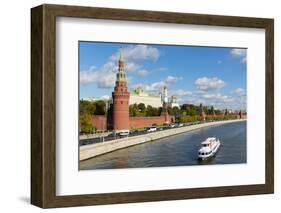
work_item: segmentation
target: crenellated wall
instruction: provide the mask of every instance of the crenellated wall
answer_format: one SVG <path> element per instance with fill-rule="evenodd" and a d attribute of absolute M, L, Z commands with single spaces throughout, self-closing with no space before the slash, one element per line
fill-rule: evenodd
<path fill-rule="evenodd" d="M 175 117 L 168 114 L 166 119 L 164 114 L 160 116 L 142 117 L 129 117 L 129 128 L 132 129 L 141 128 L 151 126 L 155 124 L 160 125 L 161 125 L 165 123 L 171 123 L 175 122 Z M 92 122 L 93 126 L 99 130 L 108 130 L 108 121 L 106 117 L 104 116 L 97 115 L 93 115 L 92 118 Z M 241 118 L 240 115 L 234 115 L 232 116 L 237 116 L 237 119 L 246 119 L 247 115 L 245 114 L 241 114 Z M 224 116 L 223 115 L 215 116 L 218 120 L 224 120 Z M 206 120 L 208 120 L 214 118 L 214 116 L 206 116 Z M 186 118 L 191 118 L 190 116 L 186 116 Z M 186 122 L 192 122 L 187 119 Z M 120 119 L 120 122 L 122 122 L 122 119 Z"/>
<path fill-rule="evenodd" d="M 167 123 L 175 122 L 175 117 L 173 116 L 168 115 L 167 119 L 164 114 L 160 116 L 142 117 L 129 117 L 129 125 L 130 129 L 141 128 L 151 126 L 155 124 L 160 125 Z M 107 124 L 107 119 L 105 116 L 93 115 L 92 118 L 92 122 L 93 126 L 99 130 L 107 130 L 108 122 Z M 120 119 L 120 122 L 122 122 L 122 119 Z"/>
<path fill-rule="evenodd" d="M 129 118 L 130 128 L 132 129 L 146 127 L 151 126 L 155 124 L 159 125 L 163 125 L 165 123 L 170 123 L 175 122 L 175 120 L 174 116 L 168 116 L 167 121 L 164 114 L 160 116 L 142 117 L 131 117 Z"/>

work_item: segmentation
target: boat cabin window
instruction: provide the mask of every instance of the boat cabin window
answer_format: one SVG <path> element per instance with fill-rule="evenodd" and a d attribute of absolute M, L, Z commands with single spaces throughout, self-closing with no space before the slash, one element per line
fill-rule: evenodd
<path fill-rule="evenodd" d="M 207 155 L 211 154 L 211 152 L 200 152 L 199 155 Z"/>
<path fill-rule="evenodd" d="M 203 144 L 203 147 L 208 147 L 210 145 L 208 144 Z"/>

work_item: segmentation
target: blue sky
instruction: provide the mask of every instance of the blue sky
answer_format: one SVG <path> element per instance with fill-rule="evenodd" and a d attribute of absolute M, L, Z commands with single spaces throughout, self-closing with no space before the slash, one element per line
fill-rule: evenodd
<path fill-rule="evenodd" d="M 168 88 L 169 95 L 176 95 L 179 103 L 190 103 L 197 104 L 212 105 L 216 108 L 246 109 L 246 49 L 206 47 L 189 46 L 133 44 L 113 43 L 91 42 L 79 42 L 80 78 L 80 98 L 95 97 L 99 98 L 101 97 L 106 98 L 110 97 L 115 83 L 119 53 L 121 48 L 125 59 L 125 70 L 127 74 L 128 87 L 131 90 L 137 86 L 142 86 L 149 93 L 157 95 L 165 84 Z"/>

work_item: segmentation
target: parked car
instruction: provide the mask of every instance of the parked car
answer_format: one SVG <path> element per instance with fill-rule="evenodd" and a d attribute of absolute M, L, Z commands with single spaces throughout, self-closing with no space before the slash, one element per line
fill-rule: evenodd
<path fill-rule="evenodd" d="M 157 128 L 152 126 L 153 127 L 149 127 L 145 130 L 148 132 L 152 132 L 157 131 Z"/>
<path fill-rule="evenodd" d="M 118 133 L 120 135 L 118 136 L 125 137 L 129 136 L 130 132 L 129 130 L 123 130 Z"/>
<path fill-rule="evenodd" d="M 171 128 L 177 127 L 176 126 L 176 124 L 172 123 L 168 126 Z"/>

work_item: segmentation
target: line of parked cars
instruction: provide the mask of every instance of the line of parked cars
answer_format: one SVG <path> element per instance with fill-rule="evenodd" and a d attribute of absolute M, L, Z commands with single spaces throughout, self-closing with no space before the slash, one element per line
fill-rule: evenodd
<path fill-rule="evenodd" d="M 143 134 L 150 133 L 158 131 L 160 131 L 168 129 L 181 127 L 186 126 L 194 125 L 199 123 L 201 122 L 194 122 L 190 123 L 172 123 L 168 124 L 158 127 L 155 125 L 149 126 L 142 130 L 124 130 L 116 132 L 113 132 L 107 136 L 102 138 L 102 141 L 101 138 L 96 138 L 94 141 L 93 139 L 89 140 L 85 140 L 80 142 L 80 145 L 86 145 L 98 142 L 106 141 L 111 140 L 118 138 L 128 137 L 131 136 L 135 136 Z"/>
<path fill-rule="evenodd" d="M 185 126 L 185 124 L 181 123 L 170 123 L 172 124 L 168 124 L 163 126 L 158 127 L 156 126 L 151 126 L 147 127 L 143 130 L 130 130 L 132 131 L 126 130 L 120 131 L 117 133 L 116 133 L 117 135 L 122 137 L 127 136 L 129 136 L 131 134 L 137 134 L 137 133 L 141 134 L 154 132 L 172 128 L 181 127 Z"/>

